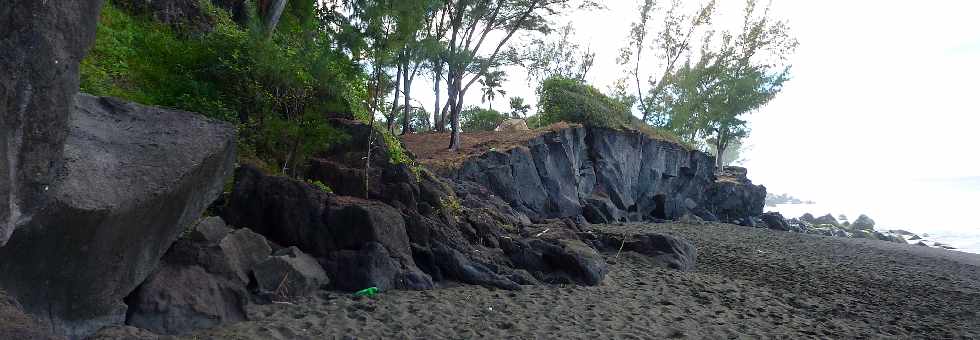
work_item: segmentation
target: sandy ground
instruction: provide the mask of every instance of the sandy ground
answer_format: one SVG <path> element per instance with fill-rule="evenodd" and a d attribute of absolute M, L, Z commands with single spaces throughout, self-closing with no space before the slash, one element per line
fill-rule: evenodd
<path fill-rule="evenodd" d="M 635 253 L 607 254 L 611 270 L 602 286 L 529 286 L 515 292 L 464 286 L 428 291 L 388 291 L 373 299 L 353 298 L 341 292 L 324 292 L 293 305 L 278 304 L 252 307 L 251 321 L 202 332 L 187 338 L 200 339 L 373 339 L 378 338 L 523 339 L 527 338 L 610 339 L 690 338 L 695 339 L 911 338 L 936 339 L 980 338 L 980 256 L 938 249 L 866 240 L 845 239 L 787 233 L 727 225 L 654 224 L 600 227 L 625 232 L 639 229 L 680 236 L 696 243 L 699 252 L 697 272 L 680 272 L 654 267 L 646 257 Z"/>

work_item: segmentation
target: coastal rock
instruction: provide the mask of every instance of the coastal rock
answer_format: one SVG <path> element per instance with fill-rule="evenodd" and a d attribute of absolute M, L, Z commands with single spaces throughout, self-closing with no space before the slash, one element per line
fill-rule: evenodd
<path fill-rule="evenodd" d="M 559 240 L 530 239 L 521 241 L 509 240 L 500 246 L 509 255 L 512 262 L 519 268 L 525 269 L 540 281 L 548 283 L 578 283 L 588 285 L 598 285 L 608 271 L 608 267 L 605 261 L 597 251 L 578 240 L 561 239 Z"/>
<path fill-rule="evenodd" d="M 869 217 L 863 214 L 862 214 L 849 226 L 853 229 L 862 230 L 874 230 L 875 222 Z"/>
<path fill-rule="evenodd" d="M 218 245 L 222 252 L 230 267 L 238 278 L 240 282 L 249 283 L 250 279 L 249 272 L 258 264 L 267 260 L 272 250 L 265 238 L 260 235 L 255 233 L 248 229 L 239 229 L 230 233 L 220 241 Z"/>
<path fill-rule="evenodd" d="M 29 312 L 50 318 L 50 327 L 60 333 L 75 336 L 87 335 L 105 325 L 122 323 L 125 311 L 121 299 L 132 291 L 153 271 L 161 257 L 187 226 L 194 222 L 222 190 L 224 179 L 230 174 L 235 157 L 234 130 L 230 125 L 201 117 L 196 114 L 143 106 L 112 99 L 78 94 L 71 118 L 71 129 L 65 145 L 63 167 L 58 169 L 58 177 L 47 192 L 49 203 L 27 224 L 16 230 L 6 246 L 0 248 L 0 286 L 20 301 Z"/>
<path fill-rule="evenodd" d="M 693 244 L 685 240 L 667 235 L 648 233 L 639 234 L 628 237 L 620 234 L 603 232 L 598 232 L 596 238 L 606 251 L 618 252 L 620 248 L 624 251 L 631 251 L 651 257 L 666 268 L 684 271 L 692 271 L 696 269 L 697 250 Z"/>
<path fill-rule="evenodd" d="M 220 324 L 247 320 L 244 308 L 249 298 L 245 285 L 239 281 L 212 274 L 197 266 L 180 266 L 164 264 L 126 300 L 130 308 L 127 319 L 127 324 L 146 329 L 161 334 L 187 334 L 196 330 L 214 327 Z"/>
<path fill-rule="evenodd" d="M 286 178 L 262 175 L 259 170 L 249 166 L 243 166 L 236 171 L 235 187 L 225 212 L 225 219 L 233 225 L 250 228 L 283 246 L 294 246 L 324 261 L 327 274 L 339 289 L 353 290 L 372 285 L 385 288 L 431 288 L 431 280 L 415 266 L 404 219 L 397 210 L 384 203 L 325 193 L 306 183 Z"/>
<path fill-rule="evenodd" d="M 780 213 L 776 212 L 767 212 L 762 215 L 761 218 L 764 224 L 770 229 L 778 230 L 783 231 L 800 231 L 790 225 Z"/>
<path fill-rule="evenodd" d="M 741 220 L 743 225 L 755 226 L 750 217 L 761 215 L 765 203 L 766 190 L 764 186 L 754 184 L 746 177 L 747 173 L 746 168 L 727 166 L 716 174 L 717 180 L 707 190 L 705 194 L 707 200 L 706 205 L 721 221 L 730 222 Z"/>
<path fill-rule="evenodd" d="M 817 224 L 821 224 L 830 225 L 836 227 L 841 227 L 841 225 L 831 214 L 827 214 L 827 215 L 822 216 L 815 219 L 812 223 Z"/>
<path fill-rule="evenodd" d="M 258 264 L 253 269 L 254 276 L 260 291 L 269 292 L 275 297 L 287 300 L 294 298 L 308 295 L 329 282 L 326 272 L 314 258 L 304 253 L 294 246 L 277 251 L 273 256 Z"/>
<path fill-rule="evenodd" d="M 702 206 L 705 191 L 713 182 L 713 164 L 709 156 L 699 152 L 687 150 L 676 144 L 651 138 L 638 132 L 582 127 L 573 127 L 543 134 L 509 150 L 494 150 L 467 160 L 451 175 L 454 179 L 477 183 L 487 188 L 533 221 L 557 218 L 572 218 L 583 215 L 590 223 L 678 218 L 689 210 L 685 203 L 688 198 Z"/>
<path fill-rule="evenodd" d="M 249 302 L 249 295 L 246 288 L 251 280 L 249 274 L 259 262 L 269 258 L 271 250 L 267 242 L 262 236 L 245 229 L 230 231 L 219 218 L 212 217 L 203 219 L 181 237 L 162 258 L 160 267 L 125 300 L 128 305 L 127 324 L 150 330 L 160 334 L 186 334 L 195 330 L 213 327 L 225 323 L 245 320 L 244 306 Z M 201 236 L 225 234 L 221 238 Z"/>
<path fill-rule="evenodd" d="M 810 223 L 812 224 L 816 222 L 816 218 L 811 214 L 810 213 L 806 213 L 799 217 L 799 219 L 800 221 Z"/>
<path fill-rule="evenodd" d="M 0 224 L 0 246 L 4 245 L 15 230 L 28 224 L 35 213 L 44 207 L 49 190 L 63 161 L 62 155 L 70 124 L 70 116 L 79 87 L 79 65 L 95 38 L 97 20 L 102 4 L 101 0 L 58 1 L 8 0 L 0 8 L 0 18 L 4 18 L 0 30 L 0 170 Z"/>

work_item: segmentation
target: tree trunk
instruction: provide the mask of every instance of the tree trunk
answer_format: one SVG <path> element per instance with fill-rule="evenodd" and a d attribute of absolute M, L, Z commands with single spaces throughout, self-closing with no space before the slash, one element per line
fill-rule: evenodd
<path fill-rule="evenodd" d="M 265 20 L 265 31 L 267 36 L 271 36 L 277 25 L 283 12 L 288 0 L 272 0 L 272 3 L 269 5 Z"/>
<path fill-rule="evenodd" d="M 444 121 L 445 115 L 441 114 L 440 107 L 440 88 L 442 71 L 442 67 L 438 66 L 434 71 L 434 83 L 435 105 L 433 113 L 433 121 L 435 125 L 435 131 L 441 132 L 445 132 L 445 123 Z"/>
<path fill-rule="evenodd" d="M 403 121 L 401 134 L 404 135 L 408 133 L 414 132 L 411 125 L 411 109 L 410 98 L 412 78 L 408 71 L 408 65 L 407 61 L 404 67 L 405 71 L 403 73 L 404 102 Z"/>
<path fill-rule="evenodd" d="M 458 75 L 454 74 L 453 86 L 451 91 L 450 98 L 454 100 L 451 110 L 451 117 L 452 131 L 449 149 L 455 151 L 459 149 L 461 142 L 460 114 L 463 106 L 465 92 L 462 91 L 462 71 L 460 70 Z"/>
<path fill-rule="evenodd" d="M 395 80 L 394 93 L 394 97 L 390 113 L 386 117 L 386 127 L 389 133 L 394 133 L 394 120 L 398 113 L 397 107 L 399 102 L 400 93 L 399 89 L 402 73 L 403 72 L 402 65 L 399 63 L 397 67 L 397 72 Z"/>

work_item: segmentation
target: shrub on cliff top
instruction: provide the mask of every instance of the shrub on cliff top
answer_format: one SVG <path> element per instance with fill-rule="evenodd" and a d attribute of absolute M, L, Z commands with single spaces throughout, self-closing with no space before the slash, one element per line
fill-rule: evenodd
<path fill-rule="evenodd" d="M 536 128 L 550 125 L 559 122 L 577 123 L 588 126 L 608 128 L 617 130 L 624 129 L 635 130 L 657 139 L 670 141 L 684 146 L 689 149 L 694 149 L 671 132 L 651 127 L 632 115 L 630 108 L 627 104 L 605 95 L 595 88 L 578 80 L 559 77 L 552 77 L 545 80 L 539 89 L 539 114 L 528 118 L 528 125 Z"/>
<path fill-rule="evenodd" d="M 560 77 L 552 77 L 545 80 L 539 89 L 540 125 L 544 126 L 561 121 L 599 127 L 616 128 L 622 128 L 629 124 L 630 111 L 627 106 L 620 102 L 603 94 L 598 90 L 577 80 Z"/>

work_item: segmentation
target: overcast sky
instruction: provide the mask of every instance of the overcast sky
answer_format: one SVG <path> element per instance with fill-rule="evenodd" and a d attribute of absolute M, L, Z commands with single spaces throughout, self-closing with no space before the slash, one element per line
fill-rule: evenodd
<path fill-rule="evenodd" d="M 801 45 L 793 57 L 793 78 L 777 98 L 750 117 L 752 132 L 746 143 L 750 148 L 744 155 L 751 179 L 777 192 L 788 192 L 797 196 L 820 197 L 831 191 L 839 192 L 858 182 L 894 179 L 965 177 L 980 176 L 980 111 L 976 102 L 980 96 L 980 17 L 980 0 L 903 1 L 899 0 L 773 0 L 773 16 L 787 20 Z M 607 11 L 573 14 L 559 21 L 572 21 L 582 45 L 588 45 L 598 54 L 588 81 L 603 91 L 625 72 L 615 62 L 618 49 L 624 45 L 630 22 L 636 20 L 638 0 L 604 1 Z M 506 88 L 509 96 L 535 97 L 521 70 L 511 70 Z M 743 2 L 739 0 L 721 0 L 719 26 L 737 24 Z M 480 104 L 479 91 L 475 85 L 467 97 L 468 104 Z M 496 109 L 507 109 L 506 97 L 493 102 Z"/>

